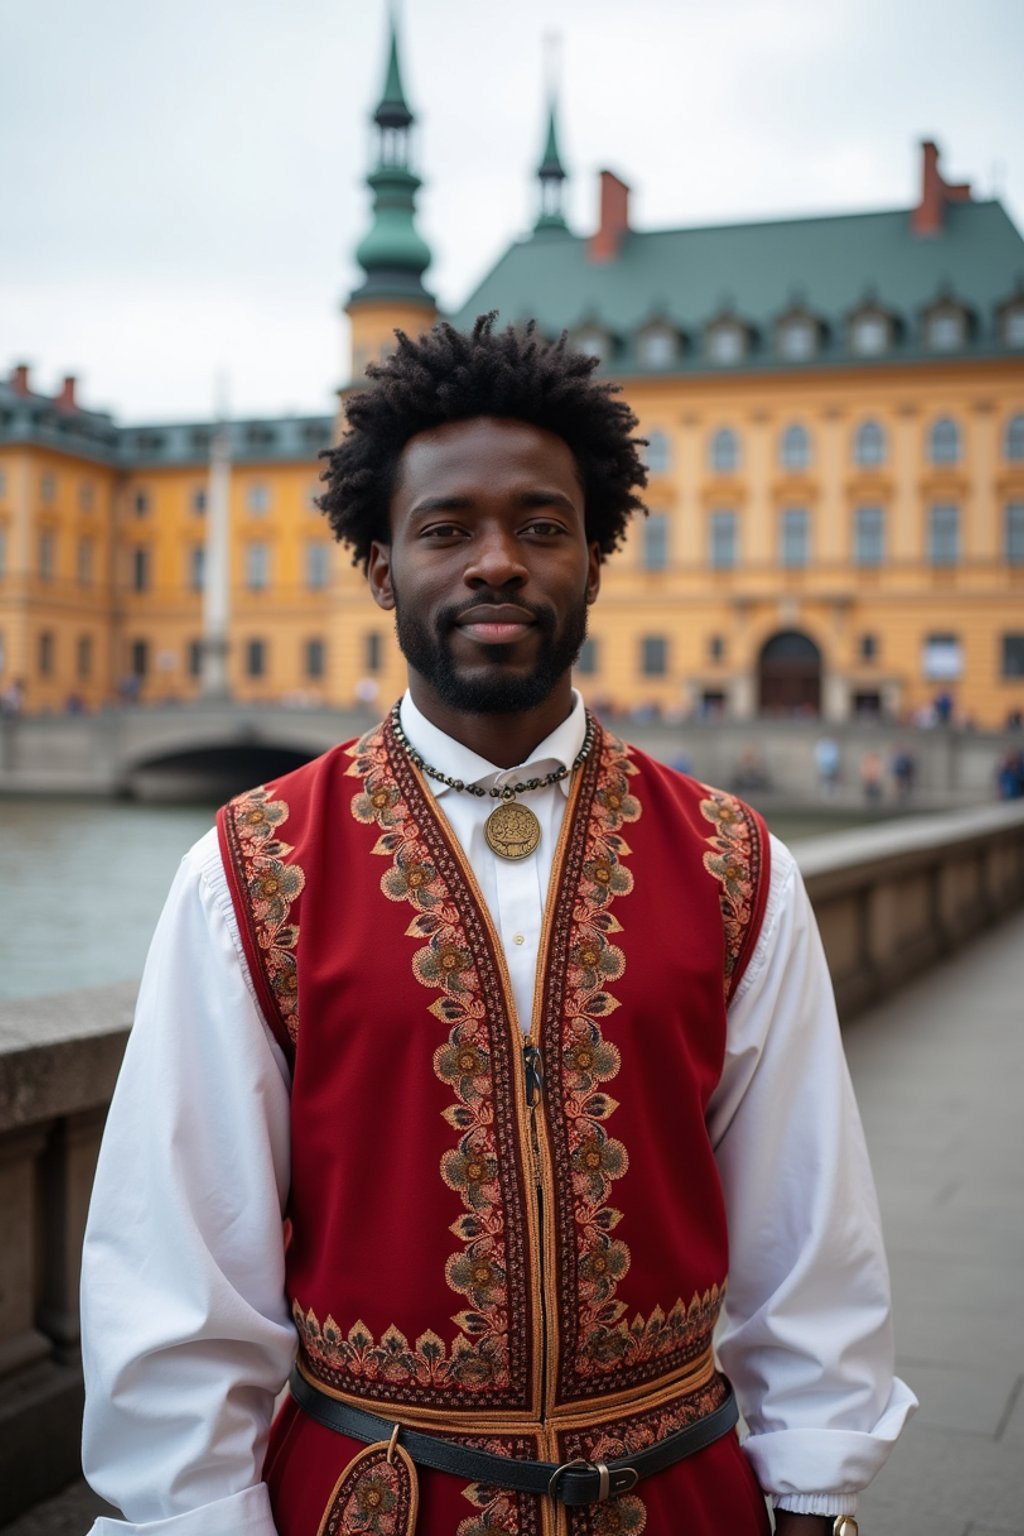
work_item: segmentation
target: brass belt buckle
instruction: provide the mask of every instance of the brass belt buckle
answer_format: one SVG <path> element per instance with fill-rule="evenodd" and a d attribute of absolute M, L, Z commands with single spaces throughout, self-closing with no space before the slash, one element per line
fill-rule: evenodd
<path fill-rule="evenodd" d="M 572 1468 L 579 1467 L 597 1472 L 599 1481 L 597 1499 L 593 1502 L 606 1502 L 611 1495 L 611 1473 L 607 1464 L 602 1462 L 592 1462 L 582 1458 L 577 1458 L 556 1468 L 549 1481 L 547 1490 L 549 1497 L 559 1498 L 557 1484 L 561 1474 Z M 616 1495 L 634 1488 L 640 1477 L 633 1467 L 625 1467 L 617 1470 L 616 1479 L 628 1477 L 629 1481 L 616 1488 Z"/>

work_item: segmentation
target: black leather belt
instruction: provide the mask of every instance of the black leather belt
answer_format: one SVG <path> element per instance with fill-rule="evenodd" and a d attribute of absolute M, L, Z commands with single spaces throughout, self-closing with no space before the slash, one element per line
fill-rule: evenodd
<path fill-rule="evenodd" d="M 626 1492 L 642 1480 L 707 1447 L 732 1429 L 738 1419 L 737 1403 L 730 1387 L 725 1401 L 711 1413 L 633 1455 L 606 1463 L 577 1460 L 560 1465 L 546 1462 L 524 1461 L 474 1449 L 402 1426 L 398 1429 L 397 1440 L 415 1463 L 491 1487 L 550 1496 L 569 1506 L 592 1504 Z M 290 1375 L 290 1391 L 302 1410 L 326 1428 L 368 1444 L 389 1441 L 396 1423 L 333 1398 L 310 1383 L 296 1365 Z"/>

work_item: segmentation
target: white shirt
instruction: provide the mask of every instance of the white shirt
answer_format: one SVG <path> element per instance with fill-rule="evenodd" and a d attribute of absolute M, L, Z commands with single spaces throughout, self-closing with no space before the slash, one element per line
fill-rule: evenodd
<path fill-rule="evenodd" d="M 297 1343 L 284 1290 L 282 1223 L 290 1181 L 288 1067 L 257 1005 L 213 830 L 187 854 L 172 887 L 148 956 L 132 1030 L 100 1153 L 83 1257 L 83 1356 L 87 1388 L 82 1464 L 94 1489 L 123 1511 L 127 1520 L 97 1519 L 92 1535 L 275 1536 L 262 1465 L 273 1407 L 292 1363 Z M 750 1427 L 745 1447 L 762 1486 L 785 1508 L 818 1515 L 854 1511 L 857 1493 L 880 1468 L 916 1400 L 894 1374 L 888 1277 L 873 1181 L 840 1041 L 832 992 L 815 923 L 793 856 L 773 838 L 770 888 L 761 933 L 729 1012 L 725 1065 L 707 1114 L 729 1215 L 729 1301 L 716 1345 Z M 497 860 L 482 835 L 493 802 L 427 780 L 476 874 L 506 953 L 521 1024 L 527 1029 L 547 886 L 569 780 L 529 794 L 543 831 L 537 852 L 517 864 Z M 571 765 L 583 741 L 585 715 L 578 695 L 571 715 L 520 768 L 499 770 L 432 726 L 405 696 L 402 727 L 424 760 L 454 778 L 489 786 Z"/>

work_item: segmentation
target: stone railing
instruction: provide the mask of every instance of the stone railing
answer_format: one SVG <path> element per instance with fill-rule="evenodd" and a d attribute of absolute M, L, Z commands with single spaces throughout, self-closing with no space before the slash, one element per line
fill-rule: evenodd
<path fill-rule="evenodd" d="M 135 988 L 129 985 L 0 1006 L 0 1526 L 77 1475 L 81 1395 L 77 1289 L 81 1240 L 100 1134 L 127 1034 Z M 1024 806 L 1004 806 L 912 820 L 800 843 L 796 851 L 817 913 L 844 1020 L 1024 901 Z"/>

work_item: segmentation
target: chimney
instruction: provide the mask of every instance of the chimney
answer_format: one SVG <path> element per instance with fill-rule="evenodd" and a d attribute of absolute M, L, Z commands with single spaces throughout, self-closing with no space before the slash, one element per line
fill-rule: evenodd
<path fill-rule="evenodd" d="M 15 394 L 26 398 L 30 394 L 29 373 L 29 366 L 25 364 L 18 364 L 12 370 L 10 378 L 10 387 Z"/>
<path fill-rule="evenodd" d="M 590 260 L 596 262 L 608 262 L 616 259 L 623 237 L 629 233 L 629 205 L 630 187 L 608 169 L 600 172 L 600 226 L 589 242 L 588 255 Z"/>
<path fill-rule="evenodd" d="M 969 201 L 971 197 L 970 183 L 948 184 L 942 176 L 939 167 L 939 149 L 933 141 L 922 141 L 922 186 L 920 203 L 913 211 L 911 220 L 913 233 L 919 236 L 933 236 L 942 232 L 945 203 Z"/>
<path fill-rule="evenodd" d="M 54 404 L 61 408 L 69 410 L 77 410 L 78 406 L 75 395 L 77 381 L 75 376 L 65 376 L 60 393 L 55 397 Z"/>

